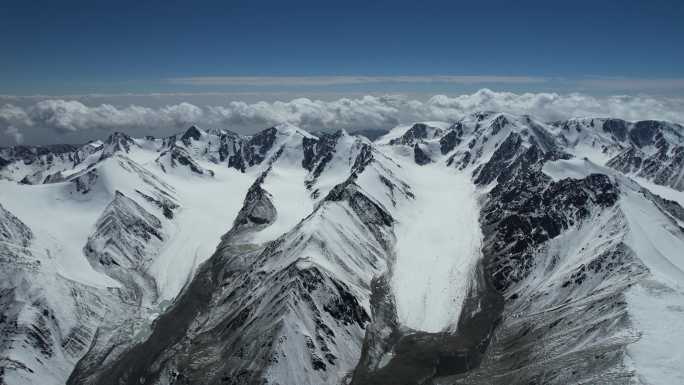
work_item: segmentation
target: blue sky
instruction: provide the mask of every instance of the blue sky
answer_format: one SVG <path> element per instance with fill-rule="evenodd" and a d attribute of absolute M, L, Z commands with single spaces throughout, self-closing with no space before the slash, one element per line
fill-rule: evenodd
<path fill-rule="evenodd" d="M 606 116 L 630 119 L 661 119 L 684 123 L 684 0 L 604 0 L 356 1 L 220 1 L 0 0 L 0 142 L 0 146 L 15 144 L 80 143 L 119 131 L 137 135 L 166 135 L 183 130 L 192 124 L 249 133 L 284 121 L 310 130 L 327 129 L 389 128 L 400 122 L 453 119 L 463 114 L 483 109 L 532 114 L 546 120 L 583 116 Z"/>
<path fill-rule="evenodd" d="M 296 92 L 370 93 L 374 92 L 439 93 L 472 91 L 484 87 L 514 91 L 578 91 L 598 94 L 633 93 L 684 94 L 684 2 L 675 0 L 565 1 L 192 1 L 5 1 L 0 2 L 0 45 L 4 51 L 0 64 L 0 95 L 115 93 Z"/>

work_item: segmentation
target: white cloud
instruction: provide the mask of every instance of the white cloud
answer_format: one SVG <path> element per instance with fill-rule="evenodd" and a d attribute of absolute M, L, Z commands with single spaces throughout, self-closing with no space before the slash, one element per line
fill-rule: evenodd
<path fill-rule="evenodd" d="M 6 136 L 11 137 L 16 144 L 22 144 L 24 140 L 23 134 L 18 127 L 29 127 L 32 125 L 32 121 L 23 109 L 19 107 L 9 104 L 0 106 L 0 127 Z"/>
<path fill-rule="evenodd" d="M 14 142 L 17 144 L 22 144 L 24 140 L 23 134 L 16 127 L 12 126 L 9 126 L 5 129 L 4 133 L 9 136 L 13 138 Z"/>
<path fill-rule="evenodd" d="M 31 125 L 31 120 L 24 109 L 11 104 L 6 104 L 0 107 L 0 123 L 3 127 L 8 126 L 14 124 L 25 126 Z"/>
<path fill-rule="evenodd" d="M 326 101 L 301 98 L 285 101 L 248 103 L 235 101 L 222 106 L 197 106 L 186 102 L 156 108 L 134 105 L 119 107 L 108 104 L 89 106 L 80 101 L 53 99 L 40 101 L 25 107 L 19 107 L 9 104 L 0 107 L 0 129 L 17 140 L 30 129 L 54 136 L 54 132 L 63 133 L 102 129 L 110 131 L 135 129 L 151 132 L 155 130 L 175 131 L 193 124 L 209 127 L 226 128 L 244 132 L 263 128 L 282 122 L 288 122 L 309 130 L 343 128 L 352 130 L 359 128 L 389 128 L 401 123 L 431 120 L 454 120 L 468 113 L 485 110 L 528 114 L 547 121 L 586 116 L 623 118 L 628 120 L 655 119 L 684 123 L 684 99 L 646 96 L 618 96 L 600 97 L 578 94 L 496 92 L 484 89 L 474 93 L 455 96 L 436 95 L 426 100 L 411 99 L 403 96 L 367 96 Z"/>
<path fill-rule="evenodd" d="M 599 97 L 576 93 L 567 94 L 547 93 L 526 93 L 518 94 L 506 92 L 495 92 L 485 89 L 472 94 L 449 97 L 441 95 L 432 97 L 426 104 L 434 108 L 435 113 L 439 113 L 447 115 L 483 110 L 501 111 L 519 114 L 530 114 L 540 119 L 549 121 L 577 117 L 611 117 L 629 120 L 638 120 L 649 119 L 666 120 L 680 123 L 684 122 L 684 98 L 655 97 L 651 96 L 615 96 Z"/>
<path fill-rule="evenodd" d="M 115 129 L 145 125 L 158 125 L 161 114 L 157 111 L 142 106 L 131 106 L 119 108 L 109 104 L 102 104 L 98 106 L 90 107 L 78 101 L 56 100 L 43 100 L 28 108 L 27 112 L 36 126 L 52 128 L 61 132 L 77 131 L 86 129 L 101 128 Z"/>

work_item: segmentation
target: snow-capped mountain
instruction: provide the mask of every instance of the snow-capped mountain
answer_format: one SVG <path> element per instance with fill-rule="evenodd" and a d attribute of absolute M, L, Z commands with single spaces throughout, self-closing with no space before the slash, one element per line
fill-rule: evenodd
<path fill-rule="evenodd" d="M 578 119 L 547 123 L 528 116 L 482 112 L 451 122 L 422 122 L 396 128 L 374 141 L 342 131 L 314 135 L 285 123 L 246 137 L 230 131 L 194 127 L 168 138 L 133 138 L 120 133 L 80 146 L 17 147 L 0 149 L 0 233 L 1 293 L 0 383 L 13 384 L 509 384 L 615 383 L 668 384 L 684 382 L 683 332 L 678 327 L 684 320 L 684 126 L 658 121 L 627 122 L 615 119 Z"/>

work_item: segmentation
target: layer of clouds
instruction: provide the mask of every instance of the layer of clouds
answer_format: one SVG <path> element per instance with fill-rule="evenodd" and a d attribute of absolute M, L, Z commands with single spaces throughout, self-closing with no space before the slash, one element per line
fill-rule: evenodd
<path fill-rule="evenodd" d="M 27 116 L 29 125 L 50 128 L 62 133 L 66 132 L 93 129 L 100 129 L 115 130 L 139 127 L 148 127 L 152 128 L 170 126 L 178 126 L 202 120 L 204 114 L 202 109 L 189 103 L 181 103 L 156 109 L 134 105 L 118 108 L 110 104 L 103 104 L 96 106 L 87 106 L 80 101 L 56 99 L 58 100 L 44 100 L 22 110 L 23 115 L 13 114 L 17 116 Z M 11 111 L 17 111 L 17 106 L 7 105 L 0 109 L 0 119 L 2 119 L 4 107 Z M 23 121 L 13 122 L 15 126 L 20 126 Z"/>
<path fill-rule="evenodd" d="M 19 127 L 26 128 L 32 126 L 33 122 L 24 109 L 8 104 L 0 107 L 0 128 L 4 134 L 12 140 L 16 144 L 22 144 L 24 140 L 24 136 Z"/>
<path fill-rule="evenodd" d="M 103 136 L 112 131 L 135 131 L 158 135 L 175 132 L 194 124 L 206 127 L 226 128 L 241 132 L 250 132 L 283 122 L 295 124 L 307 130 L 389 128 L 402 123 L 436 120 L 451 121 L 471 112 L 487 110 L 532 115 L 542 120 L 550 121 L 576 117 L 615 117 L 629 120 L 656 119 L 684 123 L 684 99 L 648 96 L 615 96 L 601 97 L 578 94 L 496 92 L 485 89 L 473 93 L 454 96 L 437 95 L 425 100 L 419 100 L 401 96 L 366 96 L 355 98 L 344 98 L 328 101 L 301 98 L 285 101 L 246 103 L 238 100 L 221 106 L 199 106 L 186 102 L 155 108 L 137 105 L 115 106 L 110 104 L 86 105 L 83 101 L 56 99 L 43 100 L 21 107 L 11 104 L 0 105 L 0 132 L 5 133 L 5 141 L 19 142 L 30 133 L 47 137 L 58 143 L 64 134 L 93 132 L 101 129 L 108 133 L 97 132 L 98 136 Z"/>

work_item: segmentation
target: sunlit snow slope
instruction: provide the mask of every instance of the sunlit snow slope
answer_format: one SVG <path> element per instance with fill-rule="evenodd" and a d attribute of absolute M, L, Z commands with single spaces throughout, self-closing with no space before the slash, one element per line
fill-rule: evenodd
<path fill-rule="evenodd" d="M 435 332 L 454 327 L 459 318 L 461 306 L 467 293 L 474 267 L 479 259 L 482 239 L 481 231 L 478 225 L 479 211 L 475 186 L 465 174 L 436 164 L 417 166 L 411 158 L 395 157 L 401 160 L 403 178 L 411 187 L 416 199 L 407 201 L 397 208 L 395 217 L 396 259 L 392 269 L 392 286 L 395 297 L 399 322 L 409 328 L 422 331 Z"/>

